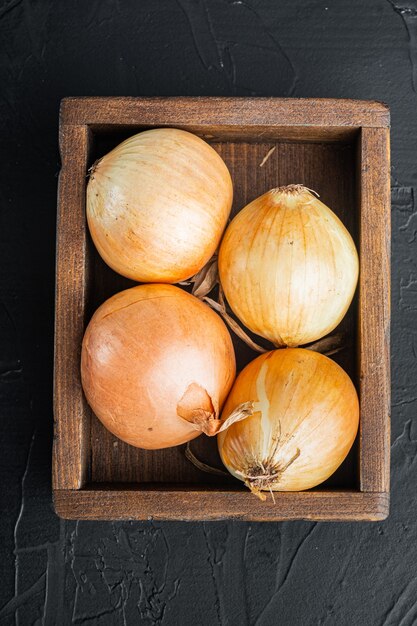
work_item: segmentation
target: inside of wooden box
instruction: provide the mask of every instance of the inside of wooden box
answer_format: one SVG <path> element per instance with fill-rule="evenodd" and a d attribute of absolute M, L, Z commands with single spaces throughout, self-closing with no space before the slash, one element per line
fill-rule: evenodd
<path fill-rule="evenodd" d="M 234 184 L 233 215 L 253 199 L 271 188 L 292 183 L 301 183 L 319 193 L 321 198 L 341 219 L 357 242 L 358 232 L 358 206 L 356 194 L 357 145 L 358 133 L 325 132 L 320 142 L 320 128 L 313 131 L 314 140 L 302 141 L 300 136 L 291 141 L 286 131 L 279 137 L 276 130 L 257 139 L 251 134 L 246 142 L 244 136 L 231 140 L 227 132 L 223 137 L 217 128 L 211 139 L 207 130 L 201 133 L 222 156 L 229 168 Z M 219 476 L 201 472 L 185 458 L 185 446 L 156 451 L 148 451 L 135 448 L 120 441 L 104 428 L 93 414 L 90 420 L 90 483 L 140 483 L 173 486 L 188 485 L 193 488 L 217 489 L 221 486 L 231 489 L 244 489 L 243 484 L 229 475 Z M 135 284 L 111 271 L 101 259 L 90 240 L 88 255 L 89 276 L 88 305 L 88 319 L 102 302 L 113 294 Z M 346 335 L 345 348 L 333 357 L 358 384 L 356 337 L 357 303 L 355 299 L 347 315 L 335 332 L 342 331 Z M 142 129 L 138 128 L 106 128 L 94 129 L 91 134 L 90 165 L 127 137 Z M 317 489 L 358 489 L 358 445 L 356 441 L 347 458 L 337 472 Z M 192 450 L 201 461 L 218 468 L 222 467 L 215 440 L 202 435 L 191 443 Z M 257 355 L 237 338 L 233 337 L 239 371 Z"/>

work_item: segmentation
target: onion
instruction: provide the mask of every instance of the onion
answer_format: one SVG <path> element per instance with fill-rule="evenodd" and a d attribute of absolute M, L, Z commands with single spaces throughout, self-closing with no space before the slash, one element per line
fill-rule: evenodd
<path fill-rule="evenodd" d="M 299 184 L 271 190 L 249 204 L 233 219 L 226 232 L 220 248 L 219 259 L 220 280 L 230 306 L 239 319 L 252 331 L 268 339 L 277 346 L 298 346 L 317 340 L 333 330 L 344 316 L 351 302 L 358 279 L 358 255 L 352 238 L 338 217 L 306 188 Z"/>
<path fill-rule="evenodd" d="M 90 233 L 99 253 L 107 264 L 118 273 L 138 281 L 172 283 L 187 279 L 200 270 L 216 250 L 230 213 L 233 192 L 230 174 L 223 160 L 211 146 L 193 134 L 178 129 L 164 128 L 144 131 L 123 142 L 93 166 L 87 189 L 87 216 Z"/>
<path fill-rule="evenodd" d="M 99 419 L 116 436 L 132 445 L 148 449 L 164 448 L 187 442 L 203 432 L 210 435 L 216 434 L 222 425 L 219 413 L 235 377 L 235 356 L 230 336 L 222 320 L 206 305 L 193 296 L 174 286 L 168 285 L 150 284 L 135 287 L 116 294 L 99 307 L 88 325 L 82 344 L 81 370 L 82 384 L 88 402 Z"/>
<path fill-rule="evenodd" d="M 218 436 L 218 446 L 223 463 L 233 475 L 243 481 L 253 492 L 262 497 L 261 491 L 295 491 L 309 489 L 326 480 L 339 466 L 348 454 L 357 433 L 359 416 L 359 405 L 356 390 L 348 375 L 331 359 L 313 351 L 298 348 L 276 350 L 260 356 L 250 363 L 239 375 L 226 402 L 222 417 L 227 416 L 237 406 L 243 402 L 253 401 L 253 415 L 238 423 L 233 424 Z"/>

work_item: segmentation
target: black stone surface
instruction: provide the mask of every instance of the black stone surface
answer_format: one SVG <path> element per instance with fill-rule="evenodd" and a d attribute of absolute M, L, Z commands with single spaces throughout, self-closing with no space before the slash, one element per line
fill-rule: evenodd
<path fill-rule="evenodd" d="M 0 0 L 0 405 L 1 529 L 0 625 L 130 624 L 264 626 L 351 625 L 410 626 L 417 623 L 417 373 L 417 208 L 414 201 L 417 184 L 417 1 L 409 0 L 91 0 Z M 51 506 L 52 371 L 56 187 L 59 164 L 57 145 L 59 99 L 69 95 L 196 95 L 343 96 L 387 101 L 392 111 L 393 262 L 392 317 L 392 502 L 389 520 L 376 524 L 306 523 L 78 523 L 59 521 Z"/>

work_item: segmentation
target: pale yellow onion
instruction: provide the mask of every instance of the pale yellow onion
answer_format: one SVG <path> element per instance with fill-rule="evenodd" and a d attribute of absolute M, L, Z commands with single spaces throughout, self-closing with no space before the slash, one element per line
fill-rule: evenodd
<path fill-rule="evenodd" d="M 297 491 L 311 488 L 323 482 L 336 470 L 348 454 L 357 433 L 359 417 L 359 405 L 356 391 L 349 377 L 340 366 L 327 357 L 316 352 L 300 348 L 289 348 L 272 351 L 260 356 L 250 363 L 238 376 L 229 395 L 222 414 L 222 420 L 243 402 L 253 401 L 253 415 L 238 423 L 234 423 L 225 431 L 218 435 L 218 446 L 223 463 L 233 475 L 243 481 L 253 492 L 262 497 L 261 491 Z"/>
<path fill-rule="evenodd" d="M 117 272 L 137 281 L 174 283 L 188 278 L 200 270 L 216 250 L 230 213 L 233 192 L 230 174 L 222 158 L 209 144 L 193 134 L 182 130 L 162 128 L 142 132 L 126 140 L 101 159 L 93 166 L 87 189 L 87 218 L 92 239 L 105 262 Z"/>
<path fill-rule="evenodd" d="M 333 330 L 344 316 L 351 302 L 357 282 L 359 266 L 357 253 L 352 237 L 336 215 L 306 188 L 299 184 L 271 190 L 246 206 L 233 220 L 227 229 L 220 248 L 219 259 L 219 271 L 221 283 L 230 306 L 239 319 L 252 331 L 268 339 L 278 346 L 298 346 L 317 340 Z"/>
<path fill-rule="evenodd" d="M 149 449 L 165 448 L 187 442 L 203 432 L 210 435 L 216 434 L 221 426 L 220 411 L 235 377 L 235 356 L 229 332 L 220 317 L 198 299 L 175 286 L 156 284 L 148 284 L 129 289 L 117 294 L 102 304 L 93 316 L 86 330 L 82 346 L 81 369 L 82 384 L 88 402 L 96 415 L 113 434 L 132 445 Z"/>

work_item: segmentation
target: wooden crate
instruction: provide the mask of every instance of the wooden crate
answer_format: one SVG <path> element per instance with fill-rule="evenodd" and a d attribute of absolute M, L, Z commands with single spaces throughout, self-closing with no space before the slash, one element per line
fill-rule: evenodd
<path fill-rule="evenodd" d="M 60 517 L 77 519 L 242 520 L 271 521 L 300 519 L 321 520 L 378 520 L 386 518 L 389 508 L 389 419 L 390 401 L 389 356 L 390 225 L 389 112 L 384 104 L 366 101 L 313 99 L 176 97 L 172 98 L 67 98 L 61 103 L 60 140 L 62 167 L 59 183 L 57 238 L 55 357 L 53 487 L 55 508 Z M 108 297 L 133 283 L 116 274 L 103 263 L 90 240 L 85 217 L 85 197 L 88 167 L 123 139 L 145 128 L 168 126 L 186 129 L 206 139 L 223 157 L 231 171 L 235 192 L 233 212 L 270 188 L 298 182 L 318 191 L 322 200 L 338 214 L 352 233 L 360 252 L 361 271 L 358 293 L 341 327 L 348 334 L 347 348 L 335 358 L 353 378 L 360 394 L 361 412 L 360 431 L 352 451 L 342 466 L 325 484 L 307 492 L 279 493 L 262 503 L 237 480 L 204 474 L 184 459 L 184 446 L 160 451 L 144 451 L 124 444 L 104 429 L 87 405 L 82 392 L 79 369 L 82 334 L 94 310 Z M 206 462 L 219 463 L 215 441 L 202 436 L 192 443 L 195 453 Z M 257 355 L 235 338 L 239 369 Z M 262 167 L 261 163 L 272 147 L 276 148 Z"/>

